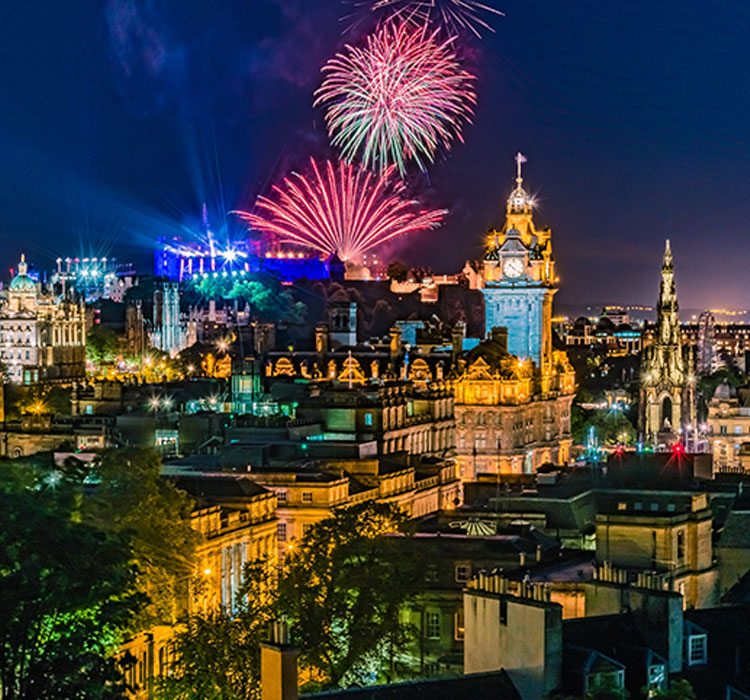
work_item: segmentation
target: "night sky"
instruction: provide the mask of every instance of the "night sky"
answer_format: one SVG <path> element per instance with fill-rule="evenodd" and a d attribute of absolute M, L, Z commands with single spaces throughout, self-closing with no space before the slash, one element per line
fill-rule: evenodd
<path fill-rule="evenodd" d="M 744 1 L 642 0 L 491 0 L 506 16 L 493 19 L 496 33 L 463 44 L 465 59 L 480 78 L 475 122 L 464 130 L 465 141 L 443 157 L 417 185 L 430 203 L 452 209 L 445 228 L 410 240 L 396 252 L 402 259 L 455 272 L 468 257 L 480 257 L 486 228 L 502 223 L 505 199 L 513 185 L 513 156 L 519 149 L 527 156 L 526 185 L 539 198 L 537 225 L 550 225 L 562 283 L 558 302 L 654 303 L 658 289 L 658 270 L 666 236 L 672 239 L 682 307 L 747 307 L 750 188 L 750 51 L 750 3 Z M 352 10 L 338 0 L 71 0 L 5 0 L 0 6 L 0 265 L 7 271 L 22 250 L 41 268 L 58 256 L 109 255 L 146 262 L 157 235 L 184 232 L 198 222 L 201 202 L 207 201 L 215 227 L 223 226 L 222 211 L 246 207 L 278 176 L 310 155 L 330 156 L 320 111 L 312 109 L 312 92 L 320 82 L 320 66 L 347 40 L 356 40 L 364 24 L 342 38 L 348 24 L 338 19 Z"/>

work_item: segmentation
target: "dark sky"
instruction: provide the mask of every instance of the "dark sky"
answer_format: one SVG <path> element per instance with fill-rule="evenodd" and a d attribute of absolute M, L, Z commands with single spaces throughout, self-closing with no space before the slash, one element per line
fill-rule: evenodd
<path fill-rule="evenodd" d="M 446 272 L 459 269 L 467 257 L 479 257 L 486 227 L 500 223 L 514 174 L 513 154 L 520 149 L 528 157 L 526 184 L 539 197 L 538 224 L 551 226 L 562 283 L 558 301 L 652 303 L 657 293 L 659 264 L 665 237 L 673 239 L 679 292 L 684 307 L 747 306 L 750 116 L 750 3 L 744 1 L 644 0 L 492 0 L 507 16 L 492 21 L 498 32 L 465 44 L 466 59 L 479 76 L 477 112 L 462 144 L 442 159 L 419 186 L 430 201 L 453 211 L 445 228 L 409 241 L 398 254 Z M 218 226 L 223 211 L 245 206 L 289 167 L 329 152 L 319 113 L 310 106 L 321 66 L 343 42 L 341 17 L 349 10 L 338 0 L 44 0 L 6 0 L 0 4 L 0 223 L 3 269 L 13 265 L 22 250 L 41 267 L 59 255 L 113 255 L 145 259 L 156 236 L 194 225 L 205 199 Z"/>

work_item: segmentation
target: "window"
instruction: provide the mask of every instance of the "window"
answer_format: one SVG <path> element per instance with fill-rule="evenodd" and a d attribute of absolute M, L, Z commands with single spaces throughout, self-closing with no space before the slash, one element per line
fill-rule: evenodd
<path fill-rule="evenodd" d="M 735 425 L 734 430 L 735 434 L 741 434 L 742 432 L 742 426 L 740 425 Z"/>
<path fill-rule="evenodd" d="M 305 503 L 311 503 L 313 499 L 312 496 L 312 492 L 302 492 L 302 502 Z"/>
<path fill-rule="evenodd" d="M 658 503 L 654 502 L 653 501 L 650 505 L 650 510 L 653 511 L 658 511 L 659 508 Z"/>
<path fill-rule="evenodd" d="M 648 667 L 648 689 L 660 689 L 664 688 L 666 677 L 666 671 L 665 666 L 661 664 L 653 665 Z"/>
<path fill-rule="evenodd" d="M 634 505 L 634 509 L 639 511 L 642 510 L 643 505 L 642 504 L 641 502 L 636 502 Z"/>
<path fill-rule="evenodd" d="M 471 575 L 471 569 L 470 565 L 460 564 L 455 566 L 455 582 L 464 582 L 468 581 Z"/>
<path fill-rule="evenodd" d="M 434 610 L 428 610 L 425 615 L 425 635 L 427 639 L 440 639 L 440 611 Z"/>
<path fill-rule="evenodd" d="M 277 539 L 280 541 L 286 541 L 287 538 L 286 523 L 282 522 L 277 523 Z"/>
<path fill-rule="evenodd" d="M 369 413 L 365 413 L 365 419 L 364 421 L 366 426 L 372 426 L 373 424 L 373 414 L 368 412 Z"/>
<path fill-rule="evenodd" d="M 311 530 L 313 526 L 311 523 L 303 523 L 302 526 L 302 533 L 303 537 L 307 535 Z"/>
<path fill-rule="evenodd" d="M 727 426 L 725 425 L 721 425 L 720 428 L 720 434 L 725 435 L 727 434 Z"/>
<path fill-rule="evenodd" d="M 676 508 L 675 504 L 673 503 L 671 503 L 667 505 L 667 511 L 670 512 L 675 512 Z"/>
<path fill-rule="evenodd" d="M 287 491 L 285 490 L 281 490 L 276 492 L 277 498 L 277 502 L 280 503 L 286 503 L 287 501 Z"/>
<path fill-rule="evenodd" d="M 623 511 L 627 509 L 627 504 L 624 502 L 619 502 L 617 507 L 618 511 Z"/>
<path fill-rule="evenodd" d="M 678 561 L 684 560 L 685 554 L 685 535 L 684 531 L 679 531 L 677 534 L 677 543 L 676 541 L 677 557 Z"/>
<path fill-rule="evenodd" d="M 454 638 L 457 642 L 464 639 L 464 632 L 465 628 L 464 623 L 464 614 L 463 607 L 455 612 L 454 617 Z"/>
<path fill-rule="evenodd" d="M 507 599 L 501 597 L 500 601 L 499 616 L 499 621 L 501 625 L 507 626 L 508 622 L 508 604 Z"/>
<path fill-rule="evenodd" d="M 707 637 L 704 633 L 700 635 L 691 635 L 688 639 L 688 664 L 689 666 L 705 664 L 707 661 Z"/>

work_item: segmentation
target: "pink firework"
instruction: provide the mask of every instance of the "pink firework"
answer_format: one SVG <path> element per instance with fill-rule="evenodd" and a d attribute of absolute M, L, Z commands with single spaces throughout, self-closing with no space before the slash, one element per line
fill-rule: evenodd
<path fill-rule="evenodd" d="M 256 202 L 256 213 L 238 211 L 234 212 L 255 229 L 313 249 L 325 254 L 336 254 L 343 261 L 355 259 L 367 251 L 391 239 L 413 232 L 437 228 L 447 214 L 447 210 L 423 210 L 417 201 L 405 198 L 406 187 L 403 182 L 393 176 L 393 167 L 380 175 L 365 171 L 351 164 L 341 163 L 337 166 L 328 160 L 321 168 L 312 157 L 310 177 L 294 172 L 283 180 L 283 184 L 272 186 L 274 197 L 260 196 Z"/>
<path fill-rule="evenodd" d="M 324 81 L 316 93 L 315 105 L 325 105 L 328 131 L 334 146 L 340 148 L 342 158 L 349 162 L 359 157 L 364 167 L 384 171 L 394 163 L 403 176 L 408 161 L 413 161 L 424 171 L 441 147 L 449 148 L 455 139 L 462 140 L 461 126 L 470 119 L 476 99 L 474 88 L 475 77 L 462 69 L 452 47 L 453 39 L 439 40 L 437 29 L 430 34 L 426 28 L 409 21 L 386 23 L 367 39 L 364 48 L 347 45 L 344 53 L 339 53 L 323 67 Z"/>
<path fill-rule="evenodd" d="M 487 14 L 504 15 L 504 13 L 490 5 L 474 0 L 355 0 L 355 5 L 366 6 L 374 13 L 388 12 L 390 17 L 404 17 L 413 18 L 425 23 L 431 21 L 441 24 L 449 34 L 457 34 L 465 30 L 472 32 L 475 36 L 481 37 L 481 30 L 495 31 L 482 16 Z"/>

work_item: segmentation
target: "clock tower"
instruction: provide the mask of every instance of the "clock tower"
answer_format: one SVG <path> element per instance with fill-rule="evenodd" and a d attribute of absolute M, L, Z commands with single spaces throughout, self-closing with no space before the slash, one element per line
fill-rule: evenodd
<path fill-rule="evenodd" d="M 505 225 L 501 231 L 492 230 L 488 233 L 486 250 L 483 263 L 485 314 L 485 332 L 489 337 L 494 327 L 505 327 L 508 331 L 508 352 L 524 360 L 532 360 L 540 370 L 549 371 L 552 360 L 552 337 L 551 324 L 553 295 L 556 291 L 550 229 L 535 229 L 532 211 L 533 201 L 523 187 L 522 165 L 527 159 L 519 152 L 516 157 L 517 168 L 516 185 L 507 202 Z"/>

